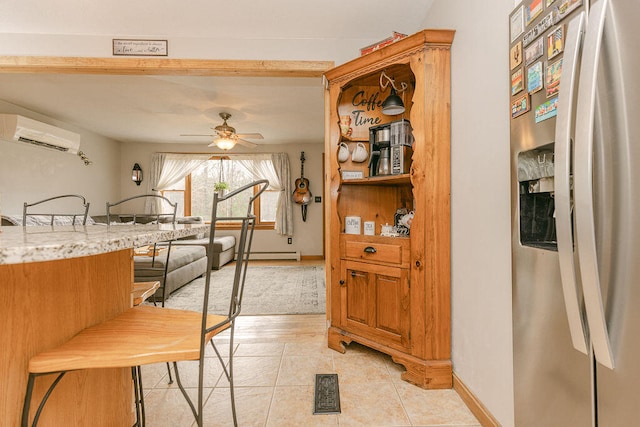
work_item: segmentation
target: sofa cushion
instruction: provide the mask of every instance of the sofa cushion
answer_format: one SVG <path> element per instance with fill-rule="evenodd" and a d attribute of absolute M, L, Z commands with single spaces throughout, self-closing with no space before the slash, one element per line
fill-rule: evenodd
<path fill-rule="evenodd" d="M 235 236 L 220 236 L 214 238 L 214 253 L 220 253 L 232 248 L 235 248 L 236 241 Z M 207 246 L 209 243 L 209 239 L 207 236 L 206 238 L 194 239 L 189 239 L 174 241 L 173 244 L 183 246 Z"/>
<path fill-rule="evenodd" d="M 206 251 L 204 247 L 200 246 L 178 246 L 173 244 L 170 251 L 168 271 L 173 271 L 185 265 L 189 264 L 206 257 Z M 150 277 L 158 275 L 158 270 L 163 270 L 167 259 L 167 249 L 160 251 L 155 259 L 151 256 L 141 255 L 136 255 L 134 259 L 135 277 Z"/>

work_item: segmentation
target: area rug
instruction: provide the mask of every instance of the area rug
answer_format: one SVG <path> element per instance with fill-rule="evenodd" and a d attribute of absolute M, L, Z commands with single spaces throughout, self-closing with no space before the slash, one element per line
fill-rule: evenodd
<path fill-rule="evenodd" d="M 247 275 L 242 303 L 241 315 L 304 314 L 325 313 L 326 301 L 324 266 L 254 266 L 248 265 Z M 209 302 L 209 312 L 221 314 L 228 310 L 228 296 L 232 285 L 235 268 L 235 264 L 229 264 L 219 270 L 211 270 L 211 294 Z M 198 278 L 171 294 L 165 305 L 172 308 L 185 309 L 201 311 L 205 279 Z"/>

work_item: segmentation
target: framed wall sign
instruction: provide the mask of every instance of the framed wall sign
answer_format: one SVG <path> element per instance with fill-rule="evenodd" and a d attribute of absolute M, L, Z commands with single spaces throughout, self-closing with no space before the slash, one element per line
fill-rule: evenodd
<path fill-rule="evenodd" d="M 343 171 L 341 172 L 342 178 L 343 180 L 356 179 L 360 179 L 364 178 L 364 174 L 363 171 Z"/>
<path fill-rule="evenodd" d="M 168 40 L 147 40 L 125 39 L 113 39 L 113 56 L 168 56 Z"/>

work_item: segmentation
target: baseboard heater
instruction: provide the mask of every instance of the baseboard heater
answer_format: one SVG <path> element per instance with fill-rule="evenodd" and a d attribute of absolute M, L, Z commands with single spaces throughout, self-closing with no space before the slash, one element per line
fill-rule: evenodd
<path fill-rule="evenodd" d="M 286 260 L 293 259 L 300 262 L 300 254 L 299 250 L 294 252 L 251 252 L 249 258 L 251 260 Z"/>

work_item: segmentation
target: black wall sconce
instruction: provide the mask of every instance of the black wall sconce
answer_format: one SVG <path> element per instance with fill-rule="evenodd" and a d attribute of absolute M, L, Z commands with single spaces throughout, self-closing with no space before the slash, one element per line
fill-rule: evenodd
<path fill-rule="evenodd" d="M 133 182 L 135 182 L 138 187 L 141 183 L 143 179 L 143 173 L 141 168 L 139 164 L 135 163 L 132 170 L 132 174 L 131 178 Z"/>

